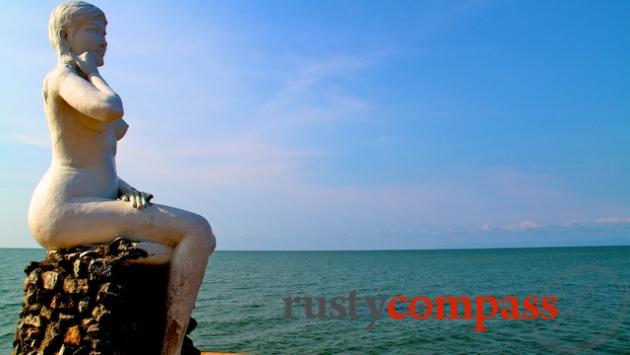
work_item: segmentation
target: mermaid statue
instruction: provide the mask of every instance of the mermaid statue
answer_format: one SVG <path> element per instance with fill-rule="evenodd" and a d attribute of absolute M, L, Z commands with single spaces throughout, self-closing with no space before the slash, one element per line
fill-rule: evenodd
<path fill-rule="evenodd" d="M 204 217 L 188 211 L 151 202 L 153 195 L 136 189 L 117 175 L 115 160 L 117 143 L 125 134 L 129 126 L 123 119 L 123 107 L 121 99 L 100 74 L 98 68 L 103 66 L 107 47 L 105 14 L 98 8 L 83 1 L 70 1 L 58 5 L 51 14 L 49 24 L 49 39 L 57 54 L 57 64 L 46 76 L 43 83 L 43 103 L 52 142 L 51 164 L 36 187 L 30 203 L 28 216 L 29 228 L 35 240 L 47 250 L 110 242 L 122 235 L 148 251 L 147 263 L 169 263 L 169 276 L 167 289 L 165 334 L 162 349 L 162 355 L 180 354 L 186 330 L 209 258 L 216 246 L 216 240 L 210 225 Z"/>

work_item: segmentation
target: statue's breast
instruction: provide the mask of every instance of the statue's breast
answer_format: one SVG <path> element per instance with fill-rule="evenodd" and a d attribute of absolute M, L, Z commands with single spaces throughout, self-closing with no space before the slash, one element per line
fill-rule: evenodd
<path fill-rule="evenodd" d="M 129 127 L 129 126 L 122 118 L 117 120 L 112 123 L 112 128 L 117 141 L 123 138 L 127 131 Z"/>

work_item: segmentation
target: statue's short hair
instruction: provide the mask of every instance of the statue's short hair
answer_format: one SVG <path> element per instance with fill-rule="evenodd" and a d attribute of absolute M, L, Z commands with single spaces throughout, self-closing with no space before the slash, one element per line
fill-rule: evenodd
<path fill-rule="evenodd" d="M 97 17 L 102 17 L 106 21 L 105 15 L 98 7 L 83 1 L 77 1 L 73 0 L 59 4 L 51 13 L 49 21 L 49 39 L 52 46 L 60 58 L 69 55 L 69 50 L 66 46 L 62 36 L 63 31 L 68 35 L 68 29 L 75 25 L 79 21 L 83 21 Z"/>

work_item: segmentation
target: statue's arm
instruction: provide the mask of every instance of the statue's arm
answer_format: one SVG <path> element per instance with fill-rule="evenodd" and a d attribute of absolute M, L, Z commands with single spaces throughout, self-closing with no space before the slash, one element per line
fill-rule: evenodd
<path fill-rule="evenodd" d="M 149 205 L 150 205 L 150 201 L 153 197 L 153 195 L 149 193 L 139 191 L 131 186 L 125 181 L 122 178 L 118 177 L 118 192 L 120 200 L 133 203 L 133 207 L 141 209 Z"/>
<path fill-rule="evenodd" d="M 95 119 L 106 122 L 111 122 L 123 117 L 123 108 L 121 99 L 108 85 L 98 72 L 93 72 L 87 75 L 85 79 L 81 77 L 72 69 L 66 69 L 59 75 L 59 94 L 69 105 L 84 114 Z"/>
<path fill-rule="evenodd" d="M 72 70 L 66 70 L 60 77 L 59 90 L 59 94 L 67 103 L 78 111 L 97 120 L 107 122 L 112 122 L 122 117 L 123 113 L 122 101 L 118 95 L 109 86 L 98 73 L 90 73 L 85 80 Z"/>

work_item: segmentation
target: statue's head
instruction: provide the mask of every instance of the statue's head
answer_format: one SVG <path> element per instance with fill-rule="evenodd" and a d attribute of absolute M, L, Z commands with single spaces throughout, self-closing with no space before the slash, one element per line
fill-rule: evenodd
<path fill-rule="evenodd" d="M 105 30 L 107 23 L 105 15 L 98 7 L 82 1 L 68 1 L 59 5 L 52 11 L 49 22 L 49 39 L 53 47 L 62 61 L 67 62 L 72 62 L 72 54 L 78 55 L 86 51 L 91 51 L 94 53 L 97 65 L 102 66 L 104 62 L 103 58 L 107 47 L 107 43 L 105 39 Z"/>

